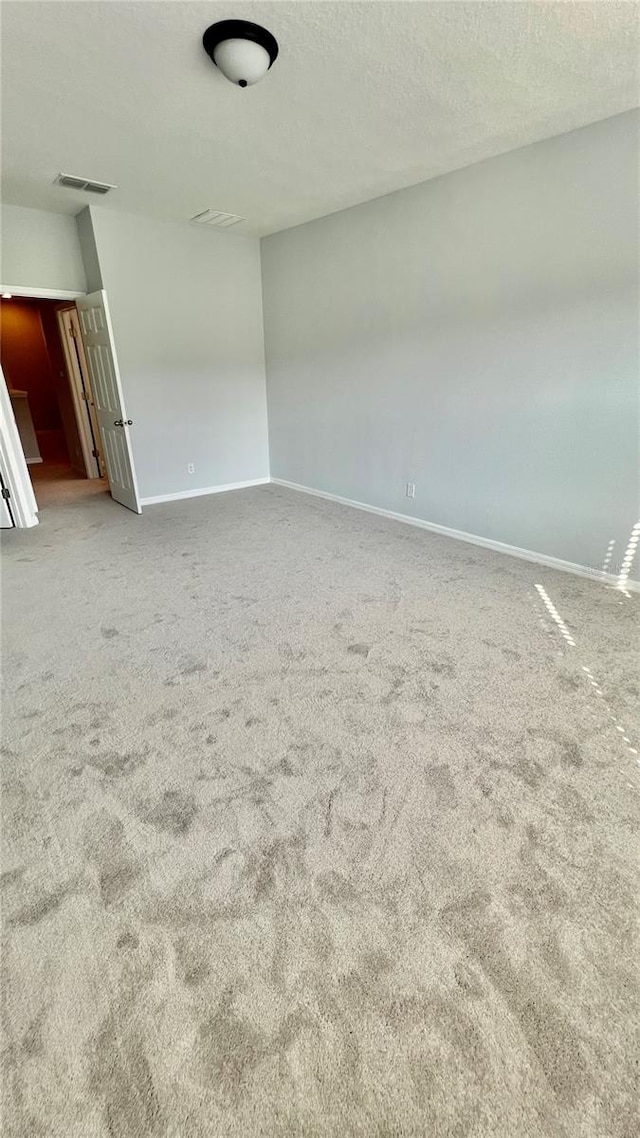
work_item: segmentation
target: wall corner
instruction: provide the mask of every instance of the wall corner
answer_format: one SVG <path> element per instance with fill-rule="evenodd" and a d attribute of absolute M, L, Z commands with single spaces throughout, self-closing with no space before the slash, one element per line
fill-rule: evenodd
<path fill-rule="evenodd" d="M 97 248 L 91 207 L 87 206 L 76 216 L 76 224 L 87 281 L 87 288 L 89 292 L 93 292 L 104 287 Z"/>

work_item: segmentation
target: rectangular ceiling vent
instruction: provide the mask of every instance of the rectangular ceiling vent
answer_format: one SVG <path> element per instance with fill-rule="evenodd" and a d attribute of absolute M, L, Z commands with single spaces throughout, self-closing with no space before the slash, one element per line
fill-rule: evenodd
<path fill-rule="evenodd" d="M 114 189 L 119 188 L 115 185 L 99 182 L 75 176 L 60 173 L 55 180 L 55 183 L 67 188 L 103 195 Z"/>
<path fill-rule="evenodd" d="M 208 209 L 196 215 L 190 219 L 194 223 L 221 228 L 228 228 L 241 222 L 247 219 L 241 216 L 210 209 Z"/>

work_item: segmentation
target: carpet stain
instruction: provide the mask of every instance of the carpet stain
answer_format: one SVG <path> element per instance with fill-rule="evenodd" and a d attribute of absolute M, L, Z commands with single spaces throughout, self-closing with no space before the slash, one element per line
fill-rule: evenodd
<path fill-rule="evenodd" d="M 129 1025 L 123 1033 L 115 1011 L 106 1017 L 92 1045 L 91 1076 L 91 1088 L 96 1101 L 101 1104 L 110 1138 L 130 1138 L 135 1134 L 145 1135 L 151 1138 L 165 1138 L 167 1131 L 148 1060 L 141 1040 Z"/>
<path fill-rule="evenodd" d="M 551 1002 L 540 997 L 524 1000 L 519 1010 L 520 1024 L 529 1044 L 537 1059 L 551 1088 L 559 1101 L 572 1105 L 588 1091 L 587 1068 L 579 1038 L 572 1024 L 560 1009 Z"/>
<path fill-rule="evenodd" d="M 349 654 L 362 656 L 367 658 L 371 650 L 371 646 L 363 643 L 352 643 L 347 646 L 347 651 Z"/>
<path fill-rule="evenodd" d="M 45 1051 L 45 1047 L 43 1039 L 43 1029 L 47 1020 L 49 1010 L 46 1006 L 40 1009 L 36 1016 L 30 1023 L 21 1041 L 21 1046 L 24 1053 L 30 1058 L 42 1056 Z"/>
<path fill-rule="evenodd" d="M 97 812 L 85 823 L 83 841 L 85 855 L 97 873 L 100 896 L 103 906 L 107 908 L 118 904 L 141 878 L 142 868 L 132 852 L 125 837 L 125 829 L 121 819 L 104 809 Z"/>
<path fill-rule="evenodd" d="M 233 993 L 229 988 L 221 997 L 215 1012 L 201 1024 L 198 1030 L 196 1046 L 198 1057 L 206 1071 L 207 1078 L 211 1079 L 225 1097 L 236 1099 L 242 1094 L 254 1070 L 265 1057 L 265 1040 L 263 1034 L 235 1014 Z"/>
<path fill-rule="evenodd" d="M 92 755 L 86 759 L 86 765 L 97 771 L 110 780 L 118 779 L 130 774 L 146 762 L 146 756 L 130 752 L 122 753 L 109 752 L 101 754 Z"/>
<path fill-rule="evenodd" d="M 15 926 L 28 926 L 38 924 L 50 915 L 58 910 L 62 904 L 76 888 L 76 883 L 66 883 L 53 890 L 42 895 L 24 905 L 15 915 L 9 918 L 9 924 Z"/>
<path fill-rule="evenodd" d="M 135 950 L 139 945 L 139 939 L 137 935 L 129 931 L 126 931 L 120 935 L 116 941 L 116 948 L 122 950 Z"/>
<path fill-rule="evenodd" d="M 161 799 L 152 807 L 144 810 L 141 814 L 145 821 L 161 830 L 168 831 L 175 835 L 184 835 L 190 830 L 198 812 L 196 801 L 193 793 L 177 789 L 164 791 Z"/>
<path fill-rule="evenodd" d="M 25 867 L 18 867 L 16 869 L 5 871 L 0 874 L 0 888 L 4 888 L 8 885 L 19 883 L 25 875 Z"/>
<path fill-rule="evenodd" d="M 99 871 L 99 885 L 102 902 L 105 907 L 109 907 L 118 903 L 136 883 L 140 875 L 140 868 L 133 862 L 121 861 L 107 866 Z"/>
<path fill-rule="evenodd" d="M 327 838 L 331 837 L 333 826 L 333 805 L 335 797 L 335 790 L 332 790 L 329 794 L 327 802 L 324 827 L 324 836 Z"/>
<path fill-rule="evenodd" d="M 436 764 L 425 768 L 424 775 L 426 793 L 434 798 L 436 806 L 441 809 L 456 809 L 458 801 L 456 787 L 449 766 L 445 764 Z"/>

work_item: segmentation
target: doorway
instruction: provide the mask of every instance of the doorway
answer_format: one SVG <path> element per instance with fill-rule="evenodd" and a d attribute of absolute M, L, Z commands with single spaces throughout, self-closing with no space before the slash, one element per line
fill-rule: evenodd
<path fill-rule="evenodd" d="M 0 296 L 0 400 L 4 409 L 0 429 L 0 471 L 5 477 L 7 498 L 12 498 L 17 526 L 37 525 L 37 511 L 42 507 L 101 497 L 106 493 L 135 513 L 141 512 L 129 430 L 133 423 L 126 415 L 106 293 L 102 290 L 65 299 L 19 290 L 17 295 L 5 287 Z"/>
<path fill-rule="evenodd" d="M 79 334 L 77 312 L 73 303 L 37 298 L 11 296 L 0 299 L 0 358 L 22 447 L 39 508 L 65 500 L 107 493 L 109 488 L 101 458 L 101 439 L 91 414 L 94 404 L 84 353 L 77 345 Z"/>

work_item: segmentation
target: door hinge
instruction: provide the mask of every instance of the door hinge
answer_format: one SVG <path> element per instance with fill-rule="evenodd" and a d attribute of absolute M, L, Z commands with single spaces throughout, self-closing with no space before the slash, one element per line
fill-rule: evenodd
<path fill-rule="evenodd" d="M 99 454 L 98 450 L 94 448 L 92 451 L 92 453 L 93 457 L 97 459 L 99 458 Z"/>
<path fill-rule="evenodd" d="M 0 491 L 2 499 L 8 500 L 11 496 L 10 491 L 9 489 L 3 486 Z"/>
<path fill-rule="evenodd" d="M 75 326 L 71 323 L 69 323 L 69 333 L 72 338 L 76 339 L 77 337 L 77 332 Z"/>

